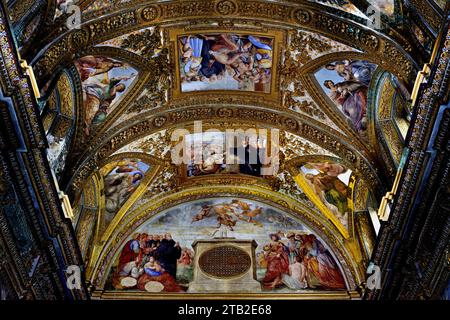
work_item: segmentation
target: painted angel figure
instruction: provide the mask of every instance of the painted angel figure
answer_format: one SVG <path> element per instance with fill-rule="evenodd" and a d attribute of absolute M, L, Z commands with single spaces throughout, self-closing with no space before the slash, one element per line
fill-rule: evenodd
<path fill-rule="evenodd" d="M 225 205 L 206 205 L 206 204 L 202 206 L 202 210 L 193 217 L 192 222 L 203 220 L 205 218 L 215 215 L 218 223 L 217 228 L 219 229 L 224 226 L 231 231 L 233 231 L 233 227 L 236 225 L 237 219 L 234 218 L 232 214 L 233 209 L 229 206 Z"/>
<path fill-rule="evenodd" d="M 75 64 L 80 74 L 81 79 L 82 83 L 92 77 L 102 74 L 107 73 L 114 68 L 120 68 L 124 66 L 123 63 L 106 57 L 100 56 L 86 56 L 76 60 Z"/>
<path fill-rule="evenodd" d="M 230 205 L 234 210 L 233 211 L 233 212 L 240 220 L 248 222 L 258 226 L 262 226 L 262 224 L 254 219 L 255 218 L 262 213 L 262 208 L 257 206 L 254 210 L 250 207 L 252 206 L 247 203 L 241 200 L 233 199 Z"/>
<path fill-rule="evenodd" d="M 128 198 L 136 189 L 139 185 L 145 174 L 140 170 L 129 172 L 123 172 L 119 169 L 114 173 L 110 174 L 104 179 L 105 189 L 105 214 L 106 222 L 108 223 L 112 220 L 123 204 Z"/>
<path fill-rule="evenodd" d="M 327 64 L 326 67 L 327 70 L 334 71 L 341 77 L 346 81 L 354 81 L 358 82 L 363 85 L 368 87 L 370 83 L 373 73 L 376 69 L 376 65 L 365 61 L 357 60 L 344 60 L 333 63 Z"/>
<path fill-rule="evenodd" d="M 182 59 L 183 69 L 185 76 L 184 80 L 186 81 L 197 80 L 199 71 L 201 66 L 202 58 L 201 54 L 203 45 L 203 39 L 196 37 L 188 36 L 184 43 L 182 43 Z"/>

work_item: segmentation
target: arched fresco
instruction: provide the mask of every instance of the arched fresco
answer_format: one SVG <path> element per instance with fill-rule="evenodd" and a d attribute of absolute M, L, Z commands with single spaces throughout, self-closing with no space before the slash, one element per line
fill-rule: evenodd
<path fill-rule="evenodd" d="M 212 198 L 182 204 L 157 214 L 144 223 L 127 238 L 114 258 L 114 262 L 105 289 L 110 290 L 152 291 L 157 287 L 161 293 L 189 293 L 189 283 L 193 280 L 194 242 L 202 239 L 223 238 L 225 232 L 228 239 L 255 240 L 257 245 L 255 250 L 256 278 L 260 282 L 262 293 L 293 293 L 300 294 L 315 291 L 324 291 L 345 290 L 346 286 L 339 262 L 324 241 L 296 218 L 279 210 L 257 201 L 238 198 Z M 234 291 L 249 292 L 244 287 Z M 145 285 L 152 281 L 152 286 Z"/>

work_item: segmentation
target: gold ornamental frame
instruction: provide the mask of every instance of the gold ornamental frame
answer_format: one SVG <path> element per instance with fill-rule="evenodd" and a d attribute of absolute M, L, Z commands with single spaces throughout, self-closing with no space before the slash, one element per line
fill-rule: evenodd
<path fill-rule="evenodd" d="M 266 101 L 276 106 L 280 105 L 282 96 L 278 90 L 280 81 L 278 69 L 281 65 L 283 47 L 286 42 L 286 31 L 279 29 L 273 29 L 269 32 L 258 29 L 244 29 L 236 27 L 236 30 L 221 28 L 210 29 L 180 28 L 170 28 L 168 31 L 168 37 L 167 41 L 173 55 L 172 63 L 175 67 L 174 70 L 172 87 L 170 91 L 170 99 L 175 105 L 177 100 L 187 99 L 191 96 L 204 96 L 213 95 L 224 96 L 249 97 L 259 97 L 263 95 Z M 252 91 L 236 90 L 206 90 L 187 92 L 181 92 L 180 65 L 179 60 L 180 60 L 178 44 L 179 37 L 193 35 L 198 35 L 199 33 L 209 35 L 225 34 L 248 35 L 248 34 L 273 39 L 273 50 L 271 74 L 271 78 L 270 93 Z"/>

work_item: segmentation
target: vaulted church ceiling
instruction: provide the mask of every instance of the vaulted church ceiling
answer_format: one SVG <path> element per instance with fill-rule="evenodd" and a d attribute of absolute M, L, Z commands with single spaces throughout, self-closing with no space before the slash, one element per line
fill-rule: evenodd
<path fill-rule="evenodd" d="M 383 21 L 383 29 L 377 30 L 368 27 L 364 8 L 351 1 L 294 1 L 201 0 L 193 1 L 78 1 L 84 17 L 80 28 L 68 29 L 63 26 L 64 2 L 60 2 L 60 29 L 49 34 L 48 42 L 33 57 L 33 67 L 40 86 L 45 107 L 42 112 L 44 123 L 48 123 L 49 153 L 60 184 L 71 197 L 75 213 L 74 224 L 84 258 L 88 261 L 88 275 L 101 286 L 114 286 L 107 277 L 117 265 L 117 256 L 123 241 L 130 241 L 132 232 L 141 229 L 144 222 L 152 231 L 153 215 L 168 215 L 191 202 L 226 203 L 225 198 L 234 198 L 284 210 L 294 217 L 297 227 L 321 238 L 339 260 L 346 285 L 353 288 L 362 278 L 371 236 L 360 234 L 360 213 L 378 205 L 372 200 L 382 194 L 400 160 L 398 149 L 404 142 L 402 134 L 409 121 L 408 95 L 417 70 L 417 63 L 410 55 L 412 44 Z M 237 140 L 251 149 L 268 151 L 276 147 L 280 152 L 267 156 L 276 162 L 275 171 L 267 174 L 265 164 L 257 168 L 246 163 L 219 163 L 226 157 L 238 157 L 237 151 L 224 143 L 230 135 L 226 130 L 265 133 L 255 141 Z M 68 141 L 54 141 L 53 119 L 67 119 Z M 181 164 L 174 161 L 174 151 L 181 144 L 184 155 L 199 146 L 203 161 L 197 162 L 193 150 Z M 363 1 L 376 6 L 388 17 L 395 11 L 394 1 Z M 57 116 L 66 104 L 73 105 L 73 118 Z M 252 235 L 255 231 L 252 224 L 247 231 Z M 62 89 L 68 86 L 65 97 Z"/>
<path fill-rule="evenodd" d="M 448 0 L 6 0 L 0 4 L 1 106 L 5 105 L 0 180 L 1 216 L 5 217 L 0 247 L 5 247 L 7 277 L 0 279 L 0 297 L 34 298 L 151 299 L 223 299 L 239 297 L 281 299 L 331 299 L 436 298 L 445 287 L 445 223 L 429 223 L 423 228 L 421 220 L 442 220 L 436 202 L 447 195 L 438 187 L 445 182 L 445 128 L 448 79 L 443 75 L 448 61 L 446 36 Z M 419 245 L 415 250 L 407 242 L 403 250 L 398 250 L 398 237 Z M 433 150 L 434 157 L 422 157 Z M 381 271 L 390 270 L 387 279 Z"/>

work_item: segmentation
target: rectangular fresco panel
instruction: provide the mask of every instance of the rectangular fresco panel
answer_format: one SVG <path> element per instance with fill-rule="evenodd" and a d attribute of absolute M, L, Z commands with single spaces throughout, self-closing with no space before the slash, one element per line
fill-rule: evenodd
<path fill-rule="evenodd" d="M 196 240 L 209 239 L 216 237 L 256 241 L 256 277 L 262 287 L 259 292 L 298 293 L 305 293 L 313 291 L 340 290 L 345 289 L 345 283 L 336 261 L 324 242 L 300 222 L 291 216 L 276 209 L 255 201 L 232 198 L 216 198 L 185 203 L 161 213 L 144 223 L 124 244 L 116 259 L 110 274 L 106 289 L 117 290 L 145 291 L 166 293 L 171 292 L 189 292 L 189 283 L 193 281 L 194 267 L 194 253 L 192 245 Z"/>
<path fill-rule="evenodd" d="M 229 33 L 223 34 L 191 35 L 178 37 L 179 67 L 181 86 L 181 92 L 217 90 L 232 90 L 256 92 L 269 93 L 271 89 L 274 38 L 249 35 L 238 35 Z"/>
<path fill-rule="evenodd" d="M 257 137 L 253 139 L 244 137 L 240 140 L 236 137 L 235 144 L 227 150 L 226 133 L 222 132 L 210 132 L 206 133 L 189 134 L 185 136 L 186 152 L 190 152 L 189 160 L 186 166 L 186 172 L 188 177 L 225 173 L 230 174 L 246 174 L 254 176 L 262 176 L 263 163 L 262 158 L 266 156 L 267 144 L 267 138 Z"/>

